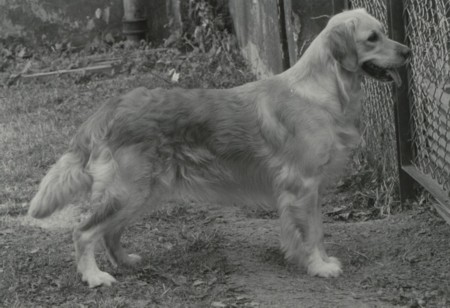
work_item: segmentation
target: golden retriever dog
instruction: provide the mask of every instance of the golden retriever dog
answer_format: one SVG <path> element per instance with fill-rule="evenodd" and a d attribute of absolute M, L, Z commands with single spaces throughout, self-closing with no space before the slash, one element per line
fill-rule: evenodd
<path fill-rule="evenodd" d="M 251 200 L 258 204 L 263 200 L 277 209 L 281 223 L 281 247 L 287 259 L 304 267 L 309 275 L 324 277 L 336 277 L 342 273 L 341 265 L 337 258 L 328 256 L 324 246 L 320 194 L 324 187 L 332 182 L 343 168 L 351 150 L 359 143 L 360 135 L 358 127 L 362 96 L 361 83 L 363 74 L 382 81 L 401 83 L 396 68 L 404 64 L 410 54 L 410 48 L 386 38 L 381 23 L 362 9 L 354 9 L 335 15 L 293 67 L 276 76 L 229 89 L 155 89 L 137 88 L 119 98 L 108 101 L 82 125 L 70 144 L 68 151 L 60 158 L 43 179 L 30 205 L 29 214 L 37 218 L 45 217 L 81 196 L 90 196 L 93 207 L 93 214 L 75 230 L 73 236 L 76 251 L 77 269 L 89 286 L 111 285 L 115 280 L 111 275 L 99 269 L 94 256 L 94 248 L 98 242 L 102 243 L 113 265 L 136 265 L 141 259 L 138 255 L 128 254 L 120 244 L 120 239 L 125 227 L 145 209 L 156 209 L 163 199 L 179 193 L 196 197 L 241 200 L 243 204 Z"/>

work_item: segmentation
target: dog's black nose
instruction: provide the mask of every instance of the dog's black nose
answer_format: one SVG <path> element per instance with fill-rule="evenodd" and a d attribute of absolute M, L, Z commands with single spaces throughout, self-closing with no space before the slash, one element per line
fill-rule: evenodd
<path fill-rule="evenodd" d="M 412 53 L 410 48 L 405 47 L 405 48 L 400 51 L 401 55 L 406 59 L 408 59 L 411 55 Z"/>

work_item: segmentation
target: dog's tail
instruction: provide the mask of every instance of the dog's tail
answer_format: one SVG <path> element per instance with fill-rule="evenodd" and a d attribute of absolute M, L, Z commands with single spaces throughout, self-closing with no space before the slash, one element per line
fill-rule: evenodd
<path fill-rule="evenodd" d="M 51 168 L 42 180 L 39 186 L 39 190 L 32 200 L 28 212 L 33 218 L 44 218 L 50 215 L 57 209 L 61 209 L 72 201 L 74 197 L 90 191 L 92 184 L 92 177 L 85 172 L 85 165 L 88 158 L 89 154 L 79 148 L 77 149 L 72 149 L 61 157 Z"/>
<path fill-rule="evenodd" d="M 89 160 L 93 152 L 100 147 L 108 133 L 117 107 L 124 98 L 114 98 L 104 103 L 87 121 L 83 123 L 71 142 L 68 150 L 51 168 L 42 180 L 39 186 L 39 190 L 31 201 L 28 214 L 35 218 L 44 218 L 50 215 L 55 211 L 64 207 L 77 198 L 83 197 L 91 192 L 93 183 L 93 178 L 86 169 Z"/>
<path fill-rule="evenodd" d="M 71 142 L 68 150 L 51 168 L 40 183 L 38 192 L 31 201 L 28 212 L 30 216 L 37 218 L 44 218 L 50 215 L 56 210 L 61 209 L 72 201 L 77 198 L 83 197 L 91 192 L 93 181 L 92 177 L 86 169 L 89 160 L 92 154 L 99 146 L 107 133 L 117 105 L 121 102 L 122 98 L 116 98 L 108 101 L 99 108 L 87 121 L 83 123 Z"/>

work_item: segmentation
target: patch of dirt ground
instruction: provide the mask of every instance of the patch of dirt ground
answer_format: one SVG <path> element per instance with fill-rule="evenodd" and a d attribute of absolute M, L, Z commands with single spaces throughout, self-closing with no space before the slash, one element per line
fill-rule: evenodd
<path fill-rule="evenodd" d="M 276 220 L 231 218 L 223 230 L 230 240 L 229 258 L 238 260 L 239 270 L 231 277 L 245 286 L 258 302 L 265 307 L 404 307 L 446 307 L 450 306 L 450 263 L 449 259 L 450 245 L 449 241 L 450 227 L 439 218 L 427 212 L 416 211 L 394 216 L 380 220 L 347 223 L 339 222 L 330 222 L 325 224 L 326 234 L 325 240 L 328 253 L 339 258 L 344 265 L 344 274 L 336 279 L 325 279 L 307 276 L 304 272 L 285 262 L 278 248 L 277 233 L 278 225 Z"/>
<path fill-rule="evenodd" d="M 339 258 L 344 265 L 344 274 L 334 280 L 306 276 L 304 270 L 286 262 L 278 248 L 279 221 L 269 215 L 260 215 L 233 207 L 206 206 L 200 203 L 182 201 L 169 204 L 167 208 L 150 214 L 130 227 L 124 238 L 126 248 L 143 256 L 142 267 L 135 269 L 114 269 L 106 262 L 103 252 L 98 253 L 99 267 L 112 273 L 119 281 L 110 288 L 90 289 L 81 282 L 75 270 L 70 229 L 86 214 L 82 207 L 70 207 L 50 219 L 39 222 L 23 216 L 18 210 L 0 216 L 0 306 L 7 307 L 55 306 L 68 307 L 450 307 L 450 227 L 429 209 L 418 209 L 383 219 L 361 222 L 337 222 L 326 216 L 325 240 L 328 253 Z"/>

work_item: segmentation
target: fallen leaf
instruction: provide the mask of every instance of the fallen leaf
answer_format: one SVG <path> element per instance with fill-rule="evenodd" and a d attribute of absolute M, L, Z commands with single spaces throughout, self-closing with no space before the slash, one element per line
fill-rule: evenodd
<path fill-rule="evenodd" d="M 248 300 L 249 298 L 247 296 L 241 295 L 239 296 L 238 297 L 237 295 L 236 300 L 240 301 L 244 300 Z"/>
<path fill-rule="evenodd" d="M 98 7 L 95 11 L 95 16 L 98 20 L 99 19 L 102 17 L 102 10 L 99 8 Z"/>
<path fill-rule="evenodd" d="M 104 38 L 105 42 L 112 44 L 115 42 L 114 38 L 111 33 L 107 33 Z"/>
<path fill-rule="evenodd" d="M 178 285 L 183 285 L 187 283 L 187 278 L 184 276 L 181 275 L 177 277 L 172 279 L 173 282 Z"/>
<path fill-rule="evenodd" d="M 330 211 L 326 212 L 326 215 L 336 215 L 341 213 L 348 207 L 346 206 L 341 206 L 339 207 L 335 207 Z"/>
<path fill-rule="evenodd" d="M 338 215 L 338 219 L 339 218 L 346 221 L 347 220 L 352 216 L 352 212 L 346 212 L 348 213 L 343 213 Z"/>
<path fill-rule="evenodd" d="M 196 280 L 192 285 L 192 286 L 196 287 L 194 286 L 198 286 L 204 284 L 205 284 L 205 282 L 201 280 Z"/>
<path fill-rule="evenodd" d="M 25 74 L 29 72 L 31 68 L 32 64 L 32 62 L 31 61 L 27 61 L 27 62 L 24 67 L 21 71 L 21 74 Z"/>
<path fill-rule="evenodd" d="M 179 81 L 180 73 L 174 72 L 172 75 L 171 80 L 173 83 L 177 83 Z"/>
<path fill-rule="evenodd" d="M 27 54 L 27 51 L 25 47 L 23 48 L 18 52 L 17 56 L 21 58 L 25 58 Z"/>

